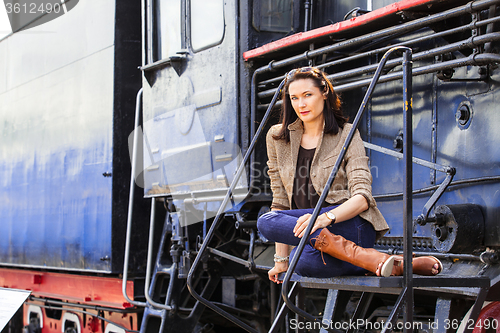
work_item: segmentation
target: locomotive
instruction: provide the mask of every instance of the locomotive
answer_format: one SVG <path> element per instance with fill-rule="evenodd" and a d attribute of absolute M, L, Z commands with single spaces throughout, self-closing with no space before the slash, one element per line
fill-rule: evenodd
<path fill-rule="evenodd" d="M 296 1 L 146 0 L 140 2 L 81 2 L 66 15 L 22 33 L 15 33 L 0 41 L 5 77 L 0 92 L 2 125 L 2 187 L 0 249 L 0 287 L 32 291 L 29 298 L 5 330 L 35 332 L 191 332 L 386 331 L 451 332 L 497 330 L 499 317 L 498 266 L 500 196 L 498 189 L 500 159 L 497 102 L 499 70 L 499 0 L 374 0 Z M 365 144 L 373 178 L 373 195 L 391 230 L 375 244 L 378 250 L 405 256 L 431 254 L 443 261 L 444 271 L 436 277 L 338 277 L 324 280 L 293 275 L 293 261 L 282 286 L 269 282 L 266 271 L 273 266 L 274 247 L 256 228 L 257 217 L 269 210 L 272 197 L 266 165 L 265 132 L 278 121 L 282 81 L 291 69 L 311 65 L 325 70 L 343 101 L 343 111 L 359 130 Z"/>

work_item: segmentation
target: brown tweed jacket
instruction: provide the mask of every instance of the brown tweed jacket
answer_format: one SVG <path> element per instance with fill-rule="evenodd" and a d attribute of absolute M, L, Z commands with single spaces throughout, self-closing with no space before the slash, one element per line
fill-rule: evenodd
<path fill-rule="evenodd" d="M 356 194 L 362 194 L 368 201 L 370 207 L 359 215 L 372 224 L 377 233 L 377 239 L 381 237 L 389 228 L 384 218 L 379 210 L 371 193 L 372 176 L 368 164 L 368 160 L 362 140 L 357 129 L 326 199 L 329 204 L 340 204 Z M 294 179 L 296 172 L 296 166 L 299 148 L 303 132 L 302 122 L 298 120 L 288 126 L 290 133 L 290 142 L 286 144 L 285 140 L 275 140 L 272 136 L 278 133 L 282 125 L 274 125 L 267 134 L 268 174 L 270 178 L 273 195 L 273 207 L 284 209 L 291 209 Z M 325 134 L 321 136 L 312 161 L 310 175 L 312 184 L 318 195 L 321 194 L 352 125 L 347 122 L 337 135 Z"/>

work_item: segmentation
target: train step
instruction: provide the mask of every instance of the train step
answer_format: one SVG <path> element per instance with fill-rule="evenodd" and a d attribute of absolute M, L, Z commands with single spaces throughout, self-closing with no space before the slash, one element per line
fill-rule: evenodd
<path fill-rule="evenodd" d="M 353 291 L 372 292 L 392 294 L 399 294 L 403 286 L 404 276 L 379 277 L 373 276 L 345 276 L 329 278 L 318 278 L 304 277 L 294 274 L 290 281 L 297 282 L 304 288 L 314 288 L 344 290 Z M 413 280 L 413 287 L 416 289 L 422 289 L 449 294 L 460 294 L 475 297 L 482 290 L 489 289 L 490 281 L 489 277 L 459 277 L 440 274 L 437 276 L 422 276 L 414 275 Z"/>
<path fill-rule="evenodd" d="M 303 277 L 293 273 L 290 280 L 293 284 L 288 294 L 291 298 L 299 295 L 300 288 L 329 289 L 324 311 L 321 320 L 321 333 L 335 330 L 328 329 L 334 316 L 340 291 L 350 291 L 363 292 L 351 320 L 356 323 L 358 319 L 363 319 L 374 294 L 399 294 L 399 298 L 391 313 L 391 318 L 397 319 L 401 310 L 400 301 L 404 299 L 405 292 L 404 277 L 346 276 L 327 278 L 319 278 Z M 438 300 L 436 304 L 435 322 L 443 322 L 448 319 L 452 313 L 452 297 L 457 294 L 468 296 L 476 300 L 470 314 L 472 321 L 476 319 L 490 287 L 490 277 L 482 276 L 460 277 L 443 274 L 431 277 L 413 275 L 413 290 L 423 290 L 438 294 Z M 282 304 L 275 318 L 270 332 L 277 332 L 285 319 L 288 312 L 286 304 Z M 279 277 L 283 279 L 284 273 Z"/>

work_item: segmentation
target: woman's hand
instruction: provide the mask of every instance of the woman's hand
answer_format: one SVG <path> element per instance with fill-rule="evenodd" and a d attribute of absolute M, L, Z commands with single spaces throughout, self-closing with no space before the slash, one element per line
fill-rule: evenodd
<path fill-rule="evenodd" d="M 336 218 L 335 223 L 345 221 L 350 219 L 358 215 L 369 208 L 368 202 L 364 196 L 359 194 L 356 194 L 340 205 L 330 211 L 334 211 Z M 305 214 L 298 219 L 293 231 L 296 237 L 302 238 L 304 234 L 304 231 L 308 225 L 312 214 Z M 324 228 L 330 225 L 331 223 L 330 219 L 324 214 L 319 215 L 314 226 L 311 231 L 311 234 L 320 228 Z"/>
<path fill-rule="evenodd" d="M 293 231 L 295 236 L 301 238 L 305 235 L 304 234 L 305 230 L 309 223 L 312 215 L 310 214 L 305 214 L 298 219 Z M 311 231 L 311 234 L 315 232 L 317 230 L 321 228 L 325 228 L 331 224 L 331 221 L 326 217 L 324 213 L 320 215 L 319 215 Z"/>
<path fill-rule="evenodd" d="M 269 280 L 270 280 L 278 284 L 282 283 L 282 282 L 278 280 L 278 277 L 279 273 L 286 272 L 288 268 L 288 262 L 277 262 L 272 269 L 268 271 Z"/>

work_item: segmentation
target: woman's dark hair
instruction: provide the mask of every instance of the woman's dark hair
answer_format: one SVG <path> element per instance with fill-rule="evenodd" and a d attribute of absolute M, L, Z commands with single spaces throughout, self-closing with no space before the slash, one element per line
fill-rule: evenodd
<path fill-rule="evenodd" d="M 324 72 L 314 67 L 303 67 L 291 71 L 287 74 L 285 84 L 282 93 L 282 107 L 280 119 L 282 127 L 279 133 L 272 137 L 276 140 L 283 140 L 290 141 L 290 133 L 288 126 L 299 118 L 298 117 L 292 106 L 289 95 L 289 85 L 293 82 L 303 79 L 309 79 L 313 81 L 314 85 L 327 95 L 324 106 L 323 113 L 325 123 L 324 132 L 330 134 L 337 134 L 347 121 L 349 119 L 343 115 L 341 107 L 341 100 L 334 90 L 333 86 L 326 76 Z"/>

